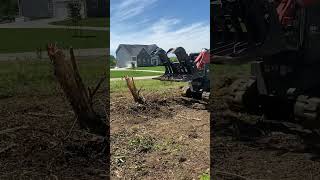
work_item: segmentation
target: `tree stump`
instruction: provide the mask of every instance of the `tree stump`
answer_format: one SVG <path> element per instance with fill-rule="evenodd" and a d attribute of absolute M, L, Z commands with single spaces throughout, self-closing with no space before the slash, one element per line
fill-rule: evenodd
<path fill-rule="evenodd" d="M 141 96 L 140 91 L 142 89 L 138 90 L 137 89 L 135 85 L 134 81 L 132 77 L 130 78 L 127 76 L 124 77 L 127 83 L 127 86 L 131 93 L 133 97 L 135 102 L 140 104 L 144 104 L 145 103 L 145 99 Z"/>
<path fill-rule="evenodd" d="M 53 64 L 54 69 L 54 73 L 59 83 L 72 107 L 74 112 L 76 115 L 80 125 L 80 129 L 85 129 L 97 135 L 105 136 L 107 135 L 106 112 L 100 113 L 95 112 L 92 105 L 92 101 L 93 95 L 87 91 L 79 73 L 73 50 L 74 49 L 70 48 L 70 59 L 66 59 L 66 57 L 61 49 L 58 49 L 56 45 L 49 44 L 47 48 L 48 55 Z"/>

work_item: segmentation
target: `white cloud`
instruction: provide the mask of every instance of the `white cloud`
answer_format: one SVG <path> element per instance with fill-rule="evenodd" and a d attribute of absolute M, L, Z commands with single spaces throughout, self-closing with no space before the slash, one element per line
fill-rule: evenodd
<path fill-rule="evenodd" d="M 156 44 L 160 47 L 166 50 L 173 47 L 177 47 L 181 46 L 185 48 L 188 53 L 193 52 L 199 52 L 203 48 L 210 48 L 210 24 L 205 22 L 200 22 L 187 25 L 181 26 L 177 28 L 177 25 L 181 22 L 179 19 L 171 18 L 164 18 L 146 28 L 142 28 L 138 31 L 134 32 L 128 32 L 119 34 L 113 30 L 111 26 L 111 46 L 110 48 L 111 54 L 115 54 L 116 49 L 119 44 Z"/>
<path fill-rule="evenodd" d="M 122 0 L 119 4 L 115 5 L 111 8 L 111 19 L 112 23 L 118 23 L 122 21 L 127 20 L 141 14 L 142 13 L 148 8 L 150 8 L 150 6 L 155 5 L 153 4 L 159 0 Z"/>
<path fill-rule="evenodd" d="M 169 19 L 167 19 L 163 18 L 158 21 L 159 22 L 154 23 L 151 27 L 151 31 L 156 34 L 159 34 L 169 31 L 169 28 L 180 23 L 180 20 L 178 19 L 173 18 Z"/>

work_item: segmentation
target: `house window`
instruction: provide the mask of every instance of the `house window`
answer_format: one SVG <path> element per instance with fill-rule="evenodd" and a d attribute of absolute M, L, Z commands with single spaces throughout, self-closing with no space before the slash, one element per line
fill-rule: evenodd
<path fill-rule="evenodd" d="M 137 61 L 137 57 L 136 56 L 132 56 L 132 61 Z"/>

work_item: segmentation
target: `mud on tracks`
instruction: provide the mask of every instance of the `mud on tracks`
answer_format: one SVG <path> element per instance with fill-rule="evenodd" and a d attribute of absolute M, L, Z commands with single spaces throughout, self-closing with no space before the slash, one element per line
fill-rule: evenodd
<path fill-rule="evenodd" d="M 229 109 L 225 98 L 228 87 L 236 78 L 223 77 L 215 80 L 216 85 L 211 94 L 210 109 L 212 129 L 211 130 L 211 147 L 212 154 L 211 161 L 214 170 L 211 175 L 214 179 L 260 179 L 264 180 L 283 179 L 297 180 L 302 179 L 320 179 L 320 161 L 312 158 L 313 153 L 306 145 L 304 140 L 299 135 L 289 133 L 260 126 L 258 122 L 262 117 L 252 115 L 242 112 L 234 112 Z"/>

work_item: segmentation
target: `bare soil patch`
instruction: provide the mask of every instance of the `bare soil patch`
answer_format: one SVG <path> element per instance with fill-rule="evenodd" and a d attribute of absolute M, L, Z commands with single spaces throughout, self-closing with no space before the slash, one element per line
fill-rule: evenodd
<path fill-rule="evenodd" d="M 144 96 L 147 101 L 146 105 L 140 105 L 133 103 L 133 99 L 129 93 L 111 93 L 111 177 L 115 179 L 199 179 L 200 175 L 209 170 L 209 114 L 206 108 L 205 102 L 195 101 L 190 99 L 182 98 L 178 90 L 159 93 L 150 93 Z"/>
<path fill-rule="evenodd" d="M 0 149 L 13 146 L 0 154 L 0 179 L 84 179 L 106 179 L 108 162 L 107 161 L 107 143 L 104 139 L 92 134 L 87 133 L 79 128 L 78 122 L 76 121 L 72 110 L 67 101 L 62 94 L 58 95 L 21 97 L 17 96 L 3 99 L 0 100 L 0 112 L 1 116 L 0 127 L 0 131 L 18 127 L 24 127 L 0 134 Z M 107 91 L 102 91 L 97 94 L 96 101 L 106 102 Z"/>

